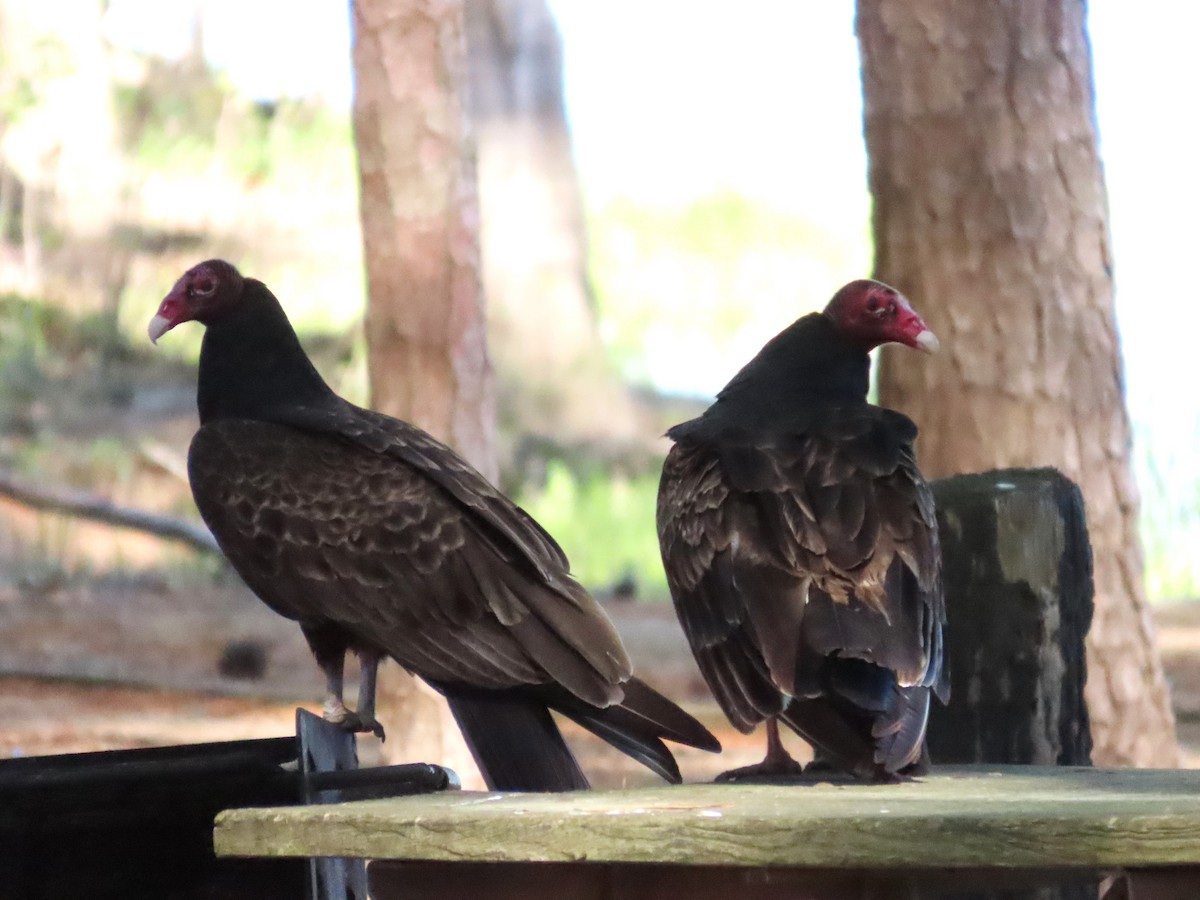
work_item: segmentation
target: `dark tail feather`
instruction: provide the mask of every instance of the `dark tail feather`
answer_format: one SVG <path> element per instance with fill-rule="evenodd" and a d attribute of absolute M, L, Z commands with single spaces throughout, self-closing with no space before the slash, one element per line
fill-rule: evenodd
<path fill-rule="evenodd" d="M 864 738 L 862 726 L 857 727 L 827 698 L 795 699 L 779 714 L 779 718 L 813 746 L 816 753 L 835 767 L 865 780 L 887 780 L 886 776 L 874 761 L 874 744 Z"/>
<path fill-rule="evenodd" d="M 860 659 L 835 657 L 826 661 L 828 695 L 837 707 L 847 713 L 851 719 L 863 718 L 869 721 L 869 738 L 874 742 L 874 759 L 887 773 L 897 773 L 916 763 L 921 757 L 930 705 L 930 688 L 923 686 L 902 687 L 893 671 Z"/>
<path fill-rule="evenodd" d="M 898 774 L 920 774 L 922 760 L 928 761 L 924 740 L 930 702 L 930 688 L 921 686 L 905 688 L 899 686 L 894 672 L 859 659 L 832 657 L 824 660 L 821 672 L 822 695 L 810 698 L 796 698 L 779 717 L 807 740 L 832 764 L 861 778 L 876 780 L 891 780 Z"/>
<path fill-rule="evenodd" d="M 658 729 L 658 736 L 667 740 L 719 754 L 721 745 L 717 738 L 697 720 L 674 703 L 638 678 L 634 677 L 623 683 L 624 695 L 621 707 L 639 716 Z"/>
<path fill-rule="evenodd" d="M 924 741 L 930 706 L 930 688 L 918 686 L 898 689 L 899 700 L 894 717 L 877 719 L 872 731 L 876 741 L 875 760 L 890 772 L 899 772 L 919 763 L 926 751 Z"/>
<path fill-rule="evenodd" d="M 500 791 L 551 791 L 587 790 L 590 786 L 544 703 L 534 698 L 502 693 L 459 695 L 447 692 L 446 696 L 453 714 L 489 789 Z"/>
<path fill-rule="evenodd" d="M 559 710 L 586 729 L 647 767 L 670 783 L 677 784 L 683 781 L 676 762 L 670 751 L 657 736 L 647 730 L 645 721 L 640 717 L 618 706 L 603 708 L 575 706 Z"/>
<path fill-rule="evenodd" d="M 670 783 L 678 783 L 682 780 L 676 761 L 664 743 L 664 739 L 714 752 L 720 752 L 720 743 L 702 724 L 671 701 L 637 678 L 631 678 L 622 685 L 625 693 L 621 703 L 605 708 L 589 706 L 561 691 L 551 702 L 553 707 L 599 737 L 646 766 Z"/>

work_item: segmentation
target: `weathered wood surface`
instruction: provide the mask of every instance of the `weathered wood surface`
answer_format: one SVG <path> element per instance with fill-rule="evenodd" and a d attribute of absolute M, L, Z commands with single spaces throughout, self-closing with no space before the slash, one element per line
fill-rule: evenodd
<path fill-rule="evenodd" d="M 932 705 L 928 743 L 934 763 L 967 764 L 1090 765 L 1091 740 L 1084 694 L 1087 673 L 1085 642 L 1093 612 L 1092 558 L 1079 487 L 1053 468 L 999 470 L 934 481 L 944 562 L 943 575 L 947 607 L 947 640 L 952 688 L 950 706 Z"/>
<path fill-rule="evenodd" d="M 302 808 L 241 809 L 223 812 L 216 820 L 215 847 L 219 856 L 361 856 L 380 859 L 479 862 L 648 862 L 692 865 L 851 868 L 1080 868 L 1200 864 L 1200 770 L 1101 770 L 1084 768 L 999 766 L 939 769 L 921 781 L 899 784 L 698 785 L 571 794 L 499 794 L 467 792 Z"/>

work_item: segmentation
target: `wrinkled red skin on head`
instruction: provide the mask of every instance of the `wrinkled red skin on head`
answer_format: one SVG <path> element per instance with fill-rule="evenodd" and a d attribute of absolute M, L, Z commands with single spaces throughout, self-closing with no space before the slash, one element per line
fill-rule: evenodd
<path fill-rule="evenodd" d="M 912 308 L 907 299 L 893 288 L 879 282 L 868 280 L 859 280 L 848 284 L 838 291 L 823 312 L 838 332 L 850 343 L 866 352 L 884 343 L 895 342 L 925 351 L 932 348 L 920 342 L 922 334 L 929 334 L 925 341 L 931 341 L 932 334 L 923 320 Z"/>
<path fill-rule="evenodd" d="M 184 321 L 188 321 L 188 307 L 185 294 L 173 289 L 162 302 L 156 314 L 166 319 L 171 323 L 171 327 Z"/>
<path fill-rule="evenodd" d="M 223 284 L 222 273 L 216 270 L 223 267 L 228 269 L 234 279 L 241 280 L 233 267 L 218 261 L 209 261 L 195 266 L 178 279 L 172 289 L 161 303 L 156 314 L 151 320 L 148 330 L 152 342 L 181 323 L 196 320 L 204 321 L 207 315 L 221 304 L 231 288 L 237 285 Z"/>

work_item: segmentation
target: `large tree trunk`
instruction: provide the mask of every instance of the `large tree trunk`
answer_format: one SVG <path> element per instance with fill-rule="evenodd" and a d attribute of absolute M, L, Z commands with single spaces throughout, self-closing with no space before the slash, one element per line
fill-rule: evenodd
<path fill-rule="evenodd" d="M 452 446 L 489 477 L 495 478 L 493 443 L 494 419 L 478 252 L 478 222 L 473 159 L 463 106 L 466 66 L 462 3 L 449 0 L 357 0 L 353 3 L 355 76 L 354 124 L 360 172 L 361 214 L 369 298 L 366 323 L 373 407 L 419 425 Z M 393 739 L 385 746 L 389 758 L 449 763 L 471 785 L 478 776 L 443 700 L 418 681 L 389 666 L 380 675 L 381 716 Z"/>
<path fill-rule="evenodd" d="M 859 0 L 857 26 L 861 47 L 878 277 L 909 294 L 943 343 L 943 352 L 924 362 L 883 353 L 880 375 L 881 401 L 911 415 L 921 428 L 921 467 L 932 477 L 1001 467 L 1057 465 L 1082 487 L 1095 555 L 1096 611 L 1088 642 L 1087 695 L 1097 764 L 1175 765 L 1179 760 L 1169 699 L 1143 591 L 1143 568 L 1136 526 L 1138 499 L 1130 468 L 1130 428 L 1123 400 L 1122 367 L 1114 313 L 1106 198 L 1097 146 L 1090 58 L 1083 0 L 995 0 L 985 3 L 950 3 L 945 0 Z"/>

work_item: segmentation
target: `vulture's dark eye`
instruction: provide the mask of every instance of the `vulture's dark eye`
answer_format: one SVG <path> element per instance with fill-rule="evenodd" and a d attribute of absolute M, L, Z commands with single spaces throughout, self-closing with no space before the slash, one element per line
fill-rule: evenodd
<path fill-rule="evenodd" d="M 199 296 L 208 296 L 214 293 L 217 284 L 214 280 L 206 278 L 195 283 L 192 287 L 192 293 Z"/>

